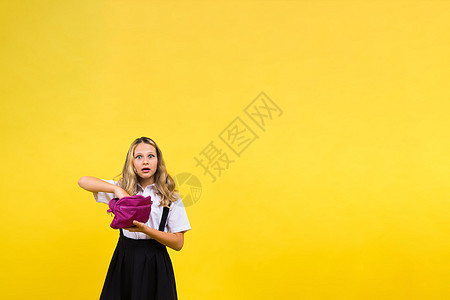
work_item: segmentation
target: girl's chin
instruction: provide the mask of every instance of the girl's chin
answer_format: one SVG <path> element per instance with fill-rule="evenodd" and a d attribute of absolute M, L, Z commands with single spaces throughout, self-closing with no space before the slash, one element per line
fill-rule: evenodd
<path fill-rule="evenodd" d="M 149 178 L 153 176 L 155 174 L 146 173 L 142 173 L 144 174 L 139 174 L 137 175 L 141 178 Z"/>

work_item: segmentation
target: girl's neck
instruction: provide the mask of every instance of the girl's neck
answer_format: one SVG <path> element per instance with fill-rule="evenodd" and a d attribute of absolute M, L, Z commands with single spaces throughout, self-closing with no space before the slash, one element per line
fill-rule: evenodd
<path fill-rule="evenodd" d="M 145 179 L 140 179 L 139 182 L 143 189 L 147 188 L 145 187 L 154 183 L 154 179 L 152 176 L 151 178 Z"/>

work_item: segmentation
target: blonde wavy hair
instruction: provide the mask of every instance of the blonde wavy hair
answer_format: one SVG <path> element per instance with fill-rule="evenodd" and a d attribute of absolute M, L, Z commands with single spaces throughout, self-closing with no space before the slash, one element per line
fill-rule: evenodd
<path fill-rule="evenodd" d="M 140 137 L 133 141 L 128 151 L 124 166 L 121 174 L 117 175 L 115 178 L 121 177 L 118 181 L 118 185 L 126 191 L 131 196 L 136 195 L 138 191 L 138 177 L 134 170 L 133 160 L 134 158 L 134 152 L 137 145 L 141 143 L 145 143 L 155 147 L 157 156 L 157 169 L 154 175 L 154 180 L 156 188 L 156 192 L 161 198 L 160 206 L 172 207 L 168 205 L 178 200 L 179 192 L 176 188 L 175 182 L 172 177 L 168 174 L 162 154 L 161 150 L 153 140 L 147 137 Z"/>

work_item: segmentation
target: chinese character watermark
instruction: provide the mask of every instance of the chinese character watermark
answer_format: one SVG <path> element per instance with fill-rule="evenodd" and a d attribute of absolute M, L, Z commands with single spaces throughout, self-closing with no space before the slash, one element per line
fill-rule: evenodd
<path fill-rule="evenodd" d="M 258 134 L 265 132 L 267 127 L 275 118 L 278 118 L 284 113 L 279 106 L 263 92 L 262 92 L 243 109 L 243 114 L 236 116 L 218 135 L 219 139 L 210 141 L 193 159 L 196 163 L 196 167 L 200 168 L 203 176 L 210 178 L 211 182 L 216 182 L 217 178 L 219 177 L 235 163 L 256 139 L 260 138 Z M 175 176 L 177 185 L 185 191 L 180 196 L 186 206 L 192 205 L 197 202 L 200 197 L 202 190 L 200 180 L 191 173 L 182 173 Z"/>
<path fill-rule="evenodd" d="M 200 167 L 203 171 L 203 175 L 207 176 L 214 182 L 229 168 L 231 163 L 235 163 L 235 157 L 239 158 L 246 149 L 258 138 L 257 130 L 265 132 L 268 124 L 276 117 L 280 117 L 283 113 L 279 106 L 262 91 L 257 97 L 244 108 L 243 112 L 245 113 L 243 117 L 239 116 L 235 117 L 218 135 L 219 139 L 227 148 L 220 147 L 220 144 L 216 145 L 214 140 L 208 143 L 204 149 L 199 152 L 199 157 L 193 156 L 196 163 L 196 167 Z M 250 119 L 251 122 L 245 119 Z"/>

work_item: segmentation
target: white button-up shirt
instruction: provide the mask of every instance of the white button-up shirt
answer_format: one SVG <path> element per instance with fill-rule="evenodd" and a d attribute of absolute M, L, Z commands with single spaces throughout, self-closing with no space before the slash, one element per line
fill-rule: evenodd
<path fill-rule="evenodd" d="M 166 232 L 176 233 L 177 232 L 185 232 L 191 229 L 190 225 L 184 205 L 180 197 L 177 198 L 179 199 L 171 204 L 164 230 Z M 141 195 L 145 197 L 150 196 L 152 201 L 153 201 L 149 220 L 144 224 L 159 231 L 159 226 L 161 221 L 163 210 L 163 206 L 159 206 L 161 199 L 156 193 L 156 189 L 155 184 L 149 185 L 144 189 L 141 185 L 138 184 L 139 188 L 137 195 Z M 116 197 L 114 193 L 94 192 L 93 194 L 96 201 L 97 202 L 108 204 L 111 199 Z M 123 234 L 127 237 L 135 239 L 153 239 L 145 233 L 137 232 L 131 232 L 123 228 Z M 116 181 L 112 180 L 103 180 L 114 185 L 118 185 Z"/>

